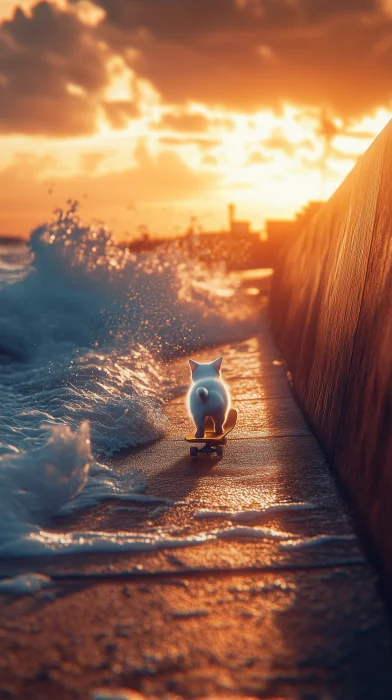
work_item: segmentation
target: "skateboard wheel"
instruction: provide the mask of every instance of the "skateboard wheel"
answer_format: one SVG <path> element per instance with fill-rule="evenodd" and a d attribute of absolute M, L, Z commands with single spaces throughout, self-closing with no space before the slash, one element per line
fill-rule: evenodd
<path fill-rule="evenodd" d="M 218 445 L 216 449 L 216 452 L 218 456 L 222 456 L 223 454 L 223 447 L 222 445 Z"/>
<path fill-rule="evenodd" d="M 194 446 L 190 447 L 190 456 L 195 457 L 197 457 L 198 451 L 197 447 L 192 447 Z"/>

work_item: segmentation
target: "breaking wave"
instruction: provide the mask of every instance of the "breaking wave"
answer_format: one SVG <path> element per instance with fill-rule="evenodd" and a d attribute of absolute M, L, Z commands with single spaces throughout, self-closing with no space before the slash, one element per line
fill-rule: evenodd
<path fill-rule="evenodd" d="M 116 473 L 95 461 L 122 449 L 156 440 L 164 435 L 167 424 L 163 409 L 164 364 L 173 356 L 201 346 L 243 338 L 251 334 L 255 327 L 254 313 L 237 293 L 234 307 L 235 283 L 192 260 L 178 241 L 138 255 L 116 245 L 104 225 L 84 226 L 73 204 L 65 211 L 58 211 L 55 220 L 34 230 L 29 241 L 29 256 L 25 246 L 16 247 L 11 256 L 6 248 L 0 248 L 0 400 L 2 405 L 0 455 L 0 481 L 1 539 L 9 541 L 21 531 L 33 531 L 75 499 L 84 504 L 122 493 L 122 486 Z M 130 474 L 122 494 L 139 493 L 143 487 L 134 474 Z"/>

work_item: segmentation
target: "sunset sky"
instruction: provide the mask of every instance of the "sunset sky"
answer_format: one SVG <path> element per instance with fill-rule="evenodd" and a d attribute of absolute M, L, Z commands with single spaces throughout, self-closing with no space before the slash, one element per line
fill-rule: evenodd
<path fill-rule="evenodd" d="M 288 218 L 308 200 L 330 195 L 392 115 L 392 0 L 54 0 L 41 2 L 0 0 L 0 234 L 26 235 L 69 198 L 79 199 L 84 220 L 104 220 L 119 238 L 137 234 L 139 224 L 147 224 L 153 233 L 165 235 L 183 231 L 192 215 L 196 215 L 206 230 L 225 227 L 227 202 L 235 201 L 239 218 L 249 218 L 255 230 L 260 230 L 266 217 Z"/>

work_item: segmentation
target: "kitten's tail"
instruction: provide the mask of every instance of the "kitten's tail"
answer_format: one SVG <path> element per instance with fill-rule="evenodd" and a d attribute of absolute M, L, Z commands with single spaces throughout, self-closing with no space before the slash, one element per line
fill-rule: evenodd
<path fill-rule="evenodd" d="M 198 396 L 202 402 L 206 402 L 208 398 L 209 394 L 209 393 L 207 389 L 203 387 L 199 387 L 196 391 L 196 392 Z"/>

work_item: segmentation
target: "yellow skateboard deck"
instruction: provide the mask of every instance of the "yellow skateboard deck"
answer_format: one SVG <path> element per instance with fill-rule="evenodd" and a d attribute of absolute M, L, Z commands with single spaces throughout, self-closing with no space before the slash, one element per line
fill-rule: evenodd
<path fill-rule="evenodd" d="M 229 411 L 222 433 L 217 434 L 214 429 L 214 424 L 211 418 L 207 417 L 205 425 L 205 433 L 202 438 L 196 437 L 194 433 L 189 433 L 185 438 L 188 443 L 205 443 L 204 447 L 200 449 L 191 446 L 190 451 L 191 456 L 197 456 L 198 452 L 216 452 L 220 455 L 223 454 L 223 446 L 227 441 L 226 435 L 235 427 L 237 420 L 237 410 L 232 407 Z"/>

